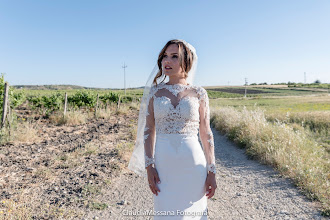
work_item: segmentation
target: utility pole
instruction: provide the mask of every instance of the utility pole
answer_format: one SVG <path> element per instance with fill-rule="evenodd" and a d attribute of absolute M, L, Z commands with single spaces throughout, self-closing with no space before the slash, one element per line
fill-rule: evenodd
<path fill-rule="evenodd" d="M 125 96 L 126 94 L 126 78 L 125 69 L 127 68 L 127 64 L 126 66 L 124 61 L 124 66 L 121 67 L 124 68 L 124 82 Z"/>
<path fill-rule="evenodd" d="M 246 98 L 247 90 L 247 85 L 248 81 L 247 83 L 247 78 L 245 78 L 245 93 L 244 98 Z"/>
<path fill-rule="evenodd" d="M 306 72 L 304 72 L 304 84 L 306 84 Z"/>
<path fill-rule="evenodd" d="M 5 122 L 7 114 L 8 102 L 9 98 L 8 96 L 9 88 L 9 84 L 6 82 L 5 81 L 4 87 L 3 104 L 3 109 L 1 123 L 1 129 L 5 126 Z M 9 124 L 9 121 L 8 122 Z"/>

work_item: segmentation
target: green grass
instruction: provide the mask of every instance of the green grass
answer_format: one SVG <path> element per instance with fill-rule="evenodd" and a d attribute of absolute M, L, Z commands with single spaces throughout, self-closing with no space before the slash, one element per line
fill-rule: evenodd
<path fill-rule="evenodd" d="M 308 84 L 298 83 L 294 85 L 290 85 L 290 87 L 294 86 L 296 87 L 311 88 L 317 88 L 330 89 L 330 84 L 328 83 L 314 83 Z"/>
<path fill-rule="evenodd" d="M 246 96 L 249 97 L 254 97 L 259 98 L 273 96 L 298 96 L 315 95 L 328 94 L 328 91 L 323 89 L 313 88 L 315 89 L 307 88 L 285 87 L 268 87 L 270 86 L 258 87 L 248 86 Z M 210 98 L 227 98 L 244 97 L 245 91 L 245 87 L 241 86 L 222 86 L 218 87 L 212 87 L 206 88 L 208 92 Z"/>
<path fill-rule="evenodd" d="M 311 96 L 289 97 L 291 96 L 285 97 L 269 97 L 255 98 L 243 99 L 245 98 L 227 99 L 223 98 L 213 99 L 210 98 L 210 106 L 213 107 L 230 106 L 238 108 L 242 108 L 244 106 L 249 109 L 251 109 L 257 106 L 261 107 L 266 110 L 266 113 L 283 112 L 281 113 L 292 112 L 296 112 L 319 111 L 330 111 L 330 96 L 326 95 L 321 95 L 319 96 Z"/>

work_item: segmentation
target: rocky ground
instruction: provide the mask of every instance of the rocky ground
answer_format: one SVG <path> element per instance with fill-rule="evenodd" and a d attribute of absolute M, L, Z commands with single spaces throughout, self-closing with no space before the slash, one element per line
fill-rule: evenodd
<path fill-rule="evenodd" d="M 111 188 L 112 182 L 122 171 L 127 162 L 127 154 L 132 146 L 132 142 L 137 116 L 137 111 L 131 109 L 124 114 L 113 115 L 109 120 L 89 118 L 86 124 L 69 126 L 65 125 L 58 126 L 51 123 L 46 119 L 37 119 L 37 124 L 39 140 L 29 143 L 10 143 L 0 147 L 0 219 L 9 219 L 14 216 L 24 219 L 29 217 L 36 219 L 80 218 L 89 210 L 102 210 L 108 207 L 109 201 L 101 201 L 97 198 L 107 187 Z"/>

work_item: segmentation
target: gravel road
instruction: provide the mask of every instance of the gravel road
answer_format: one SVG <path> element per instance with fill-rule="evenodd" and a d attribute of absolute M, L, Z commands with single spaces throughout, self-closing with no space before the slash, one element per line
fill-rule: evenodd
<path fill-rule="evenodd" d="M 217 172 L 216 178 L 218 187 L 216 193 L 212 199 L 208 200 L 208 208 L 209 214 L 208 219 L 270 219 L 327 219 L 322 217 L 317 209 L 317 203 L 309 201 L 306 197 L 302 195 L 289 179 L 284 178 L 270 167 L 253 160 L 248 159 L 243 149 L 239 148 L 213 128 L 212 129 L 214 135 Z M 152 219 L 152 216 L 140 215 L 126 215 L 130 212 L 134 211 L 152 211 L 153 207 L 152 194 L 145 180 L 133 173 L 129 170 L 125 170 L 111 185 L 107 192 L 101 196 L 107 200 L 110 207 L 102 212 L 98 211 L 92 211 L 86 214 L 86 219 Z"/>

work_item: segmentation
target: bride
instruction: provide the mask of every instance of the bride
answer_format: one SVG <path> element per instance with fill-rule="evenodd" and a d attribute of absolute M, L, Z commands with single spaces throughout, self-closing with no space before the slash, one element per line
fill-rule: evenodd
<path fill-rule="evenodd" d="M 209 100 L 206 90 L 202 87 L 193 85 L 193 78 L 196 70 L 198 58 L 194 47 L 185 41 L 175 39 L 167 42 L 160 52 L 156 66 L 150 75 L 146 85 L 140 107 L 137 138 L 135 146 L 128 168 L 147 179 L 153 196 L 154 206 L 154 219 L 207 219 L 207 199 L 212 198 L 217 188 L 215 174 L 216 174 L 213 136 L 210 126 L 210 119 Z M 198 137 L 198 133 L 202 144 L 201 146 Z"/>

